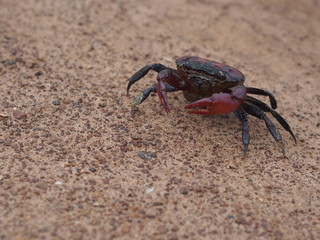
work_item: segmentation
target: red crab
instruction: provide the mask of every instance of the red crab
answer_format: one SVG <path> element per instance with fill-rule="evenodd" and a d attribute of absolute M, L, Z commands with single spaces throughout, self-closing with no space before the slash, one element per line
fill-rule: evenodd
<path fill-rule="evenodd" d="M 292 138 L 297 141 L 289 125 L 280 114 L 275 111 L 277 104 L 276 100 L 270 92 L 261 89 L 244 86 L 245 77 L 240 71 L 227 65 L 193 56 L 185 56 L 176 59 L 177 70 L 170 68 L 158 63 L 147 65 L 134 74 L 129 80 L 127 88 L 127 94 L 133 84 L 144 77 L 150 69 L 158 72 L 157 79 L 157 83 L 142 91 L 135 99 L 133 105 L 139 105 L 149 96 L 151 92 L 157 92 L 163 107 L 168 114 L 169 112 L 167 93 L 182 90 L 185 98 L 191 102 L 185 109 L 190 109 L 189 113 L 208 115 L 224 114 L 233 112 L 242 124 L 242 139 L 244 146 L 244 152 L 247 152 L 250 139 L 247 113 L 261 119 L 263 119 L 270 133 L 276 141 L 282 142 L 281 136 L 277 129 L 270 119 L 266 116 L 265 112 L 270 112 L 273 117 L 279 122 L 281 126 L 291 134 Z M 271 107 L 256 98 L 246 95 L 252 94 L 268 96 L 270 101 Z"/>

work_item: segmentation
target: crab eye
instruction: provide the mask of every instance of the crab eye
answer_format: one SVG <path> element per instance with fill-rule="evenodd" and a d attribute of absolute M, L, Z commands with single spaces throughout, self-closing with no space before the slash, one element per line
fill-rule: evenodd
<path fill-rule="evenodd" d="M 220 79 L 225 79 L 226 78 L 226 74 L 222 71 L 218 71 L 218 75 Z"/>

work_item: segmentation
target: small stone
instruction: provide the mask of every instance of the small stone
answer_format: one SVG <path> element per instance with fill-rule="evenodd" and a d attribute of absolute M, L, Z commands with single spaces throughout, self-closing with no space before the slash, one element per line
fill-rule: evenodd
<path fill-rule="evenodd" d="M 280 230 L 276 230 L 274 233 L 274 236 L 278 239 L 282 239 L 283 238 L 283 234 Z"/>
<path fill-rule="evenodd" d="M 34 186 L 44 191 L 46 191 L 48 187 L 47 183 L 43 182 L 39 182 L 41 183 L 38 183 Z"/>
<path fill-rule="evenodd" d="M 104 118 L 107 118 L 113 114 L 113 112 L 111 111 L 109 111 L 104 114 Z"/>
<path fill-rule="evenodd" d="M 140 136 L 136 134 L 132 134 L 131 137 L 132 140 L 139 140 L 140 138 Z"/>
<path fill-rule="evenodd" d="M 82 106 L 81 102 L 79 101 L 75 101 L 77 102 L 73 102 L 73 106 L 77 108 L 81 108 Z"/>
<path fill-rule="evenodd" d="M 14 110 L 13 113 L 13 117 L 19 120 L 26 118 L 27 116 L 25 112 L 18 110 Z"/>
<path fill-rule="evenodd" d="M 150 173 L 148 169 L 142 169 L 141 172 L 145 174 L 149 174 Z"/>
<path fill-rule="evenodd" d="M 176 232 L 180 229 L 179 228 L 178 226 L 173 226 L 171 229 L 171 231 Z"/>
<path fill-rule="evenodd" d="M 10 104 L 8 103 L 10 102 L 4 101 L 3 100 L 2 105 L 4 108 L 8 108 Z"/>
<path fill-rule="evenodd" d="M 122 233 L 123 234 L 128 234 L 131 230 L 131 225 L 129 223 L 125 223 L 121 225 L 120 230 Z"/>
<path fill-rule="evenodd" d="M 154 191 L 154 187 L 150 188 L 149 187 L 146 191 L 147 194 L 149 194 L 153 192 Z"/>
<path fill-rule="evenodd" d="M 146 213 L 146 217 L 151 218 L 155 218 L 158 214 L 158 213 L 156 209 L 149 209 Z"/>
<path fill-rule="evenodd" d="M 168 232 L 168 228 L 164 225 L 161 225 L 157 227 L 158 233 L 160 234 L 164 234 Z"/>
<path fill-rule="evenodd" d="M 35 77 L 36 75 L 37 77 L 42 75 L 43 73 L 40 71 L 39 71 L 35 73 Z"/>
<path fill-rule="evenodd" d="M 116 135 L 112 137 L 112 141 L 116 142 L 120 142 L 124 140 L 122 136 L 118 135 Z"/>
<path fill-rule="evenodd" d="M 53 105 L 58 106 L 61 104 L 59 100 L 54 100 L 52 103 Z"/>
<path fill-rule="evenodd" d="M 155 140 L 155 136 L 151 135 L 148 135 L 146 138 L 147 141 L 154 141 Z"/>
<path fill-rule="evenodd" d="M 180 193 L 184 195 L 187 195 L 188 193 L 188 189 L 184 187 L 180 188 Z"/>
<path fill-rule="evenodd" d="M 117 190 L 121 189 L 121 185 L 120 184 L 116 184 L 112 186 L 112 189 Z"/>
<path fill-rule="evenodd" d="M 176 234 L 172 234 L 168 236 L 168 240 L 178 240 L 179 239 L 177 235 Z"/>
<path fill-rule="evenodd" d="M 16 64 L 16 61 L 12 60 L 7 60 L 7 64 L 10 65 L 12 65 Z"/>
<path fill-rule="evenodd" d="M 144 160 L 151 160 L 152 158 L 156 158 L 156 154 L 154 153 L 149 152 L 145 151 L 141 151 L 137 153 L 137 157 L 138 156 Z"/>
<path fill-rule="evenodd" d="M 101 102 L 100 104 L 99 102 L 99 107 L 103 108 L 107 106 L 107 103 L 103 102 Z"/>
<path fill-rule="evenodd" d="M 93 173 L 97 171 L 95 168 L 89 168 L 89 171 L 93 172 Z"/>
<path fill-rule="evenodd" d="M 100 225 L 101 224 L 101 220 L 100 220 L 96 218 L 92 219 L 89 223 L 89 225 L 96 226 Z"/>
<path fill-rule="evenodd" d="M 120 142 L 119 146 L 124 147 L 127 145 L 127 141 L 125 140 L 124 140 Z"/>

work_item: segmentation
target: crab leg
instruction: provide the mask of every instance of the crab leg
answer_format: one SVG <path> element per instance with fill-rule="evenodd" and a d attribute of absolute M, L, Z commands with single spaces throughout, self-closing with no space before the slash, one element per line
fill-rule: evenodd
<path fill-rule="evenodd" d="M 268 91 L 261 89 L 251 87 L 247 87 L 247 93 L 252 94 L 267 96 L 268 96 L 271 104 L 271 107 L 274 109 L 278 108 L 277 107 L 277 102 L 275 98 L 272 93 L 271 93 Z"/>
<path fill-rule="evenodd" d="M 265 123 L 269 131 L 275 140 L 282 143 L 282 139 L 281 135 L 278 131 L 274 124 L 272 122 L 266 115 L 263 111 L 263 110 L 256 106 L 249 103 L 245 102 L 242 106 L 245 111 L 249 114 L 258 118 L 264 120 Z"/>
<path fill-rule="evenodd" d="M 157 80 L 158 84 L 146 89 L 139 94 L 133 101 L 133 105 L 138 105 L 144 101 L 150 94 L 152 92 L 157 92 L 161 102 L 166 112 L 169 113 L 169 107 L 167 95 L 167 92 L 182 90 L 186 89 L 185 83 L 179 76 L 176 70 L 167 67 L 163 65 L 158 63 L 150 64 L 142 68 L 131 77 L 128 82 L 127 89 L 127 95 L 131 87 L 134 83 L 138 81 L 142 78 L 151 70 L 158 72 Z"/>
<path fill-rule="evenodd" d="M 247 114 L 243 108 L 241 107 L 240 107 L 233 112 L 236 117 L 241 121 L 242 125 L 242 140 L 244 147 L 244 153 L 246 154 L 248 150 L 248 148 L 250 141 L 249 126 L 248 121 Z"/>
<path fill-rule="evenodd" d="M 237 109 L 243 102 L 246 96 L 246 88 L 241 85 L 230 88 L 231 93 L 222 93 L 214 94 L 210 97 L 201 99 L 194 102 L 186 106 L 185 105 L 185 109 L 189 109 L 198 108 L 188 112 L 190 113 L 204 115 L 209 115 L 224 114 L 229 113 Z"/>
<path fill-rule="evenodd" d="M 270 112 L 272 115 L 281 125 L 286 131 L 288 131 L 296 143 L 296 138 L 289 125 L 283 118 L 281 115 L 264 103 L 260 101 L 259 100 L 252 97 L 247 96 L 245 102 L 249 102 L 254 105 L 258 107 L 264 111 L 266 112 Z"/>
<path fill-rule="evenodd" d="M 142 78 L 151 70 L 153 70 L 159 73 L 161 71 L 167 68 L 167 67 L 163 65 L 158 63 L 153 63 L 155 64 L 150 64 L 142 68 L 131 77 L 128 82 L 127 89 L 127 94 L 128 94 L 130 89 L 132 85 L 133 84 Z"/>
<path fill-rule="evenodd" d="M 155 84 L 150 87 L 142 91 L 141 92 L 134 100 L 132 104 L 135 106 L 139 105 L 140 104 L 148 98 L 151 92 L 157 93 L 157 84 Z M 169 92 L 174 92 L 179 90 L 175 88 L 166 83 L 166 91 Z"/>

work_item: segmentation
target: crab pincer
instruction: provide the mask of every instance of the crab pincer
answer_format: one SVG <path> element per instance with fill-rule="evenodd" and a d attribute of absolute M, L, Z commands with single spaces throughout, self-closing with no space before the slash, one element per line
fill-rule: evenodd
<path fill-rule="evenodd" d="M 214 93 L 211 97 L 203 98 L 185 106 L 185 109 L 195 109 L 187 113 L 190 113 L 204 115 L 209 115 L 226 114 L 231 112 L 235 110 L 242 104 L 245 99 L 247 93 L 246 88 L 241 85 L 230 88 L 230 93 Z"/>

